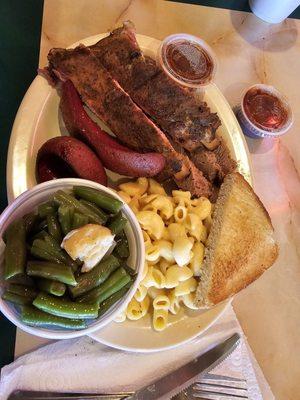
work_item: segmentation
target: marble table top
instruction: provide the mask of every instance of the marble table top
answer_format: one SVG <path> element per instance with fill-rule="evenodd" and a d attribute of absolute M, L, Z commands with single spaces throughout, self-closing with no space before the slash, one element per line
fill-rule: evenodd
<path fill-rule="evenodd" d="M 300 146 L 299 142 L 300 118 L 300 20 L 289 19 L 280 24 L 271 25 L 260 20 L 250 13 L 158 0 L 45 0 L 40 52 L 40 66 L 45 66 L 47 53 L 51 47 L 65 47 L 85 37 L 109 31 L 128 19 L 133 21 L 138 32 L 159 39 L 176 32 L 186 32 L 199 36 L 208 42 L 220 61 L 215 81 L 233 108 L 239 101 L 243 89 L 255 83 L 272 84 L 288 97 L 294 112 L 294 125 L 288 134 L 277 140 L 247 140 L 253 163 L 255 189 L 270 213 L 280 246 L 280 255 L 275 265 L 256 282 L 235 297 L 234 309 L 255 355 L 276 398 L 284 400 L 300 398 L 300 386 L 298 381 L 300 376 L 300 189 Z M 40 343 L 37 338 L 34 346 L 28 335 L 18 332 L 16 348 L 32 348 Z"/>

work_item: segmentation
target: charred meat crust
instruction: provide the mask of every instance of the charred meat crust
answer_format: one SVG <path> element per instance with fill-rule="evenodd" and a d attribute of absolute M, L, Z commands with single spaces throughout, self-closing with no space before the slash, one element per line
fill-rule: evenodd
<path fill-rule="evenodd" d="M 128 93 L 134 101 L 165 133 L 176 150 L 182 153 L 186 150 L 188 156 L 209 181 L 219 185 L 223 180 L 227 173 L 232 172 L 236 166 L 230 155 L 226 146 L 216 135 L 216 131 L 221 123 L 217 115 L 211 112 L 207 104 L 196 100 L 192 90 L 180 86 L 163 73 L 152 58 L 144 55 L 140 49 L 136 39 L 134 27 L 131 23 L 127 22 L 122 27 L 115 30 L 107 37 L 98 42 L 89 48 L 97 58 Z"/>
<path fill-rule="evenodd" d="M 200 146 L 202 142 L 210 142 L 214 140 L 217 129 L 221 123 L 216 113 L 212 113 L 206 103 L 196 101 L 191 91 L 177 84 L 162 71 L 151 58 L 143 55 L 136 40 L 134 28 L 131 23 L 125 23 L 123 27 L 115 30 L 107 37 L 90 47 L 93 53 L 134 100 L 169 136 L 187 150 L 192 152 Z"/>
<path fill-rule="evenodd" d="M 161 175 L 161 179 L 175 178 L 179 187 L 186 186 L 186 178 L 195 183 L 191 187 L 192 194 L 196 196 L 205 195 L 209 197 L 212 190 L 211 185 L 203 175 L 184 154 L 180 154 L 175 150 L 166 136 L 145 114 L 115 80 L 111 76 L 89 49 L 83 46 L 68 50 L 62 49 L 52 49 L 48 56 L 50 70 L 65 78 L 70 79 L 81 96 L 84 103 L 102 120 L 106 123 L 120 140 L 133 149 L 144 152 L 155 151 L 164 155 L 167 161 L 165 169 Z"/>
<path fill-rule="evenodd" d="M 229 151 L 221 138 L 219 138 L 220 142 L 218 146 L 213 150 L 209 150 L 203 146 L 197 149 L 197 151 L 190 153 L 190 157 L 198 169 L 202 171 L 204 175 L 210 182 L 214 182 L 218 184 L 222 183 L 223 180 L 227 174 L 233 172 L 236 168 L 236 163 L 230 156 Z"/>

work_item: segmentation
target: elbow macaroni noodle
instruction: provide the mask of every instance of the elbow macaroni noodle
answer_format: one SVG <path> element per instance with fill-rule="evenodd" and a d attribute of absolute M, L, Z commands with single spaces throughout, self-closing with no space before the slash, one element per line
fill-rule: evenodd
<path fill-rule="evenodd" d="M 119 194 L 122 198 L 131 208 L 136 215 L 142 229 L 145 248 L 145 262 L 142 280 L 134 296 L 123 313 L 116 318 L 116 322 L 123 322 L 126 318 L 130 320 L 137 320 L 151 313 L 153 326 L 156 331 L 162 331 L 167 327 L 169 314 L 177 315 L 182 307 L 197 309 L 195 305 L 195 294 L 201 274 L 201 270 L 204 257 L 205 244 L 211 224 L 212 205 L 208 199 L 204 197 L 192 199 L 189 191 L 173 190 L 172 196 L 168 196 L 163 187 L 152 178 L 138 178 L 137 180 L 121 184 Z"/>

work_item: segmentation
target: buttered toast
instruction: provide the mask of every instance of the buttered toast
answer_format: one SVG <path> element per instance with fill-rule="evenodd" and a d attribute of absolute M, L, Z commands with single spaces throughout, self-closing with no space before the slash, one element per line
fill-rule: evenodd
<path fill-rule="evenodd" d="M 221 187 L 214 211 L 211 229 L 206 245 L 203 265 L 201 271 L 201 278 L 196 295 L 196 302 L 198 306 L 212 306 L 230 297 L 248 285 L 256 279 L 275 262 L 278 254 L 278 247 L 274 238 L 274 230 L 269 215 L 258 197 L 240 173 L 232 173 L 227 175 Z"/>

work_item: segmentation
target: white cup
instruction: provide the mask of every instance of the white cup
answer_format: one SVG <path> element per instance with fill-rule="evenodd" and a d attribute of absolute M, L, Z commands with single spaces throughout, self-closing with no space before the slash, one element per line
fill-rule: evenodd
<path fill-rule="evenodd" d="M 280 23 L 292 13 L 300 4 L 300 0 L 249 0 L 249 4 L 252 11 L 256 16 L 265 21 L 271 23 Z"/>

